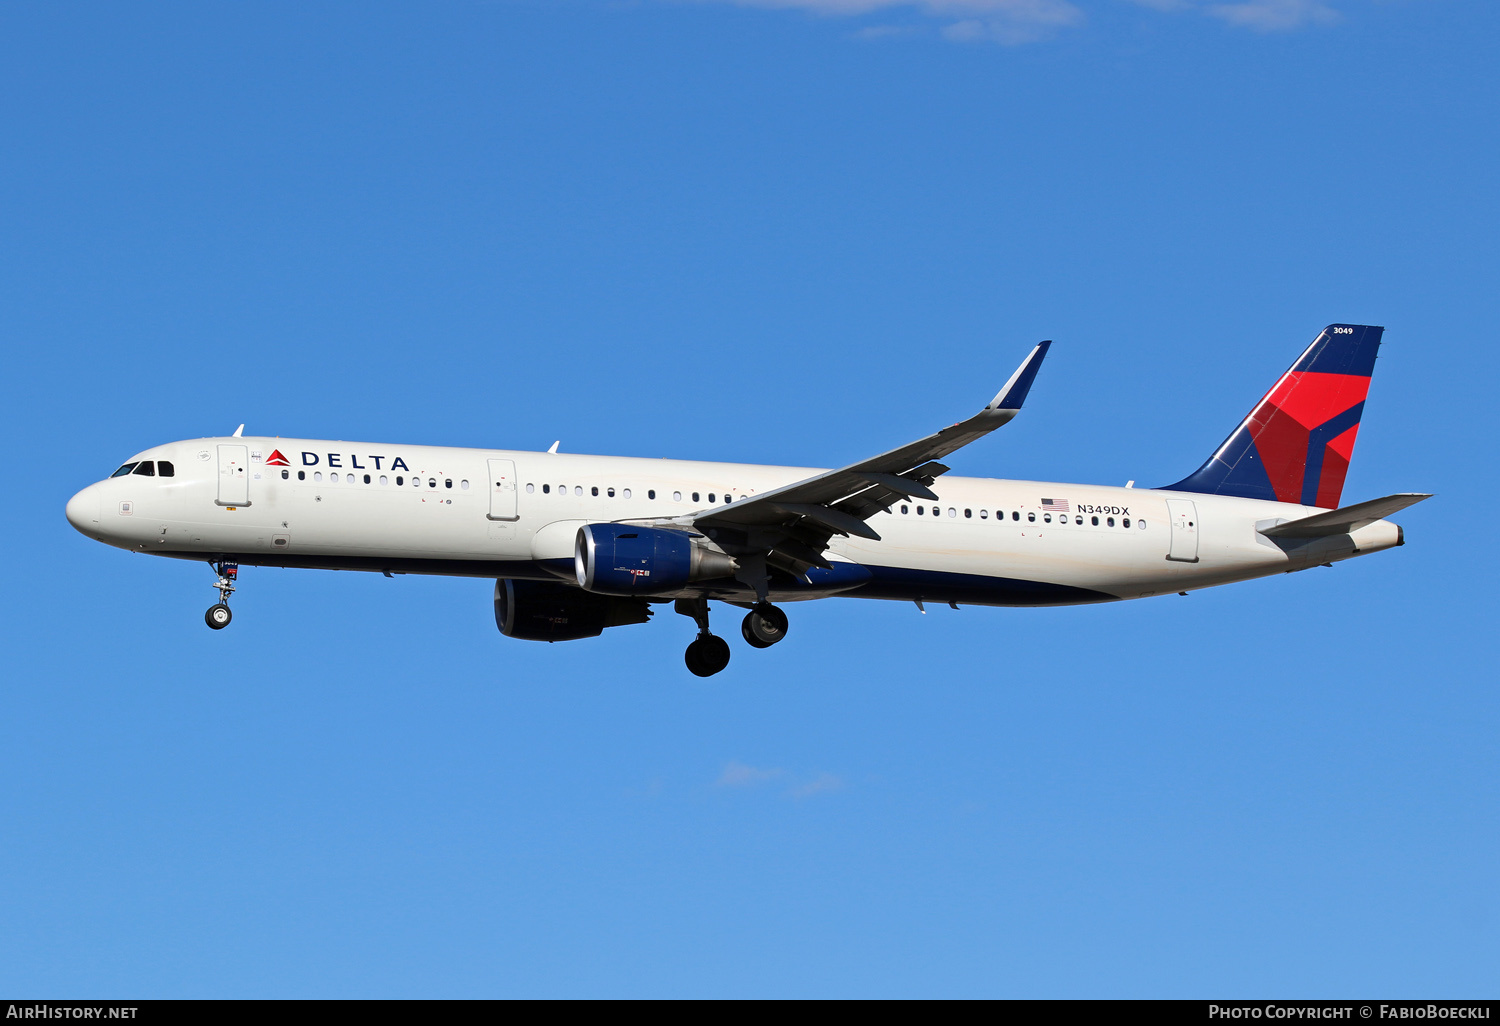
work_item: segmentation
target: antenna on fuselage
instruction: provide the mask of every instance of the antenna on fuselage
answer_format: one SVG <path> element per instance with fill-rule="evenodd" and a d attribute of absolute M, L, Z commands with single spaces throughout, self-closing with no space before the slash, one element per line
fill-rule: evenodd
<path fill-rule="evenodd" d="M 241 437 L 245 426 L 242 422 L 233 433 L 232 437 Z"/>
<path fill-rule="evenodd" d="M 549 448 L 547 451 L 550 454 L 557 454 L 559 445 L 560 445 L 560 440 L 556 440 Z"/>

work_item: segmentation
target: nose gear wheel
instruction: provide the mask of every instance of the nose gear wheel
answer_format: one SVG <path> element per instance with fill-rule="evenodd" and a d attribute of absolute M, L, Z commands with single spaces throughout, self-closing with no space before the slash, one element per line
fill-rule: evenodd
<path fill-rule="evenodd" d="M 232 614 L 228 604 L 229 597 L 235 590 L 235 584 L 237 580 L 238 564 L 230 561 L 221 561 L 216 563 L 211 563 L 217 575 L 217 579 L 214 587 L 220 592 L 220 601 L 208 609 L 205 614 L 205 621 L 211 629 L 221 630 L 231 622 Z"/>

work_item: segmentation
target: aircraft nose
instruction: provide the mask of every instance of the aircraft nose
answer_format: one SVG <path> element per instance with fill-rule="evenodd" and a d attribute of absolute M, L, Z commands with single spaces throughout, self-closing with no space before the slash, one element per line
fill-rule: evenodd
<path fill-rule="evenodd" d="M 65 510 L 66 516 L 71 525 L 81 532 L 87 534 L 97 532 L 98 527 L 100 503 L 99 492 L 96 486 L 91 485 L 73 496 L 68 502 Z"/>

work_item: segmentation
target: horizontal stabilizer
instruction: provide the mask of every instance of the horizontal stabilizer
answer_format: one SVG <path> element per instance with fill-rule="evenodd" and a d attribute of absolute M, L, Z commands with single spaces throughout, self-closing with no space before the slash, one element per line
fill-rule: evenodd
<path fill-rule="evenodd" d="M 1431 494 L 1417 493 L 1400 493 L 1260 529 L 1260 534 L 1274 538 L 1313 538 L 1348 534 L 1428 498 Z"/>

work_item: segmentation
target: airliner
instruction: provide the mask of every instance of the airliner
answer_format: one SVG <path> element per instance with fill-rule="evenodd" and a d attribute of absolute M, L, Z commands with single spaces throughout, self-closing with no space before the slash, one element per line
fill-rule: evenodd
<path fill-rule="evenodd" d="M 1402 527 L 1383 519 L 1430 496 L 1408 492 L 1339 507 L 1383 327 L 1337 323 L 1326 327 L 1199 469 L 1172 485 L 1146 488 L 958 477 L 941 461 L 1017 416 L 1051 344 L 1037 344 L 991 402 L 973 416 L 902 447 L 835 470 L 561 453 L 350 442 L 234 435 L 167 443 L 141 452 L 67 501 L 66 519 L 87 537 L 130 551 L 208 562 L 220 597 L 204 616 L 216 631 L 231 623 L 230 601 L 242 565 L 494 578 L 496 624 L 506 637 L 552 642 L 597 637 L 607 628 L 648 622 L 655 605 L 668 603 L 698 626 L 684 658 L 691 673 L 707 678 L 728 666 L 731 647 L 710 629 L 710 601 L 746 610 L 740 633 L 751 648 L 770 648 L 789 634 L 783 603 L 837 596 L 952 605 L 1056 606 L 1166 595 L 1320 566 L 1404 544 Z"/>

